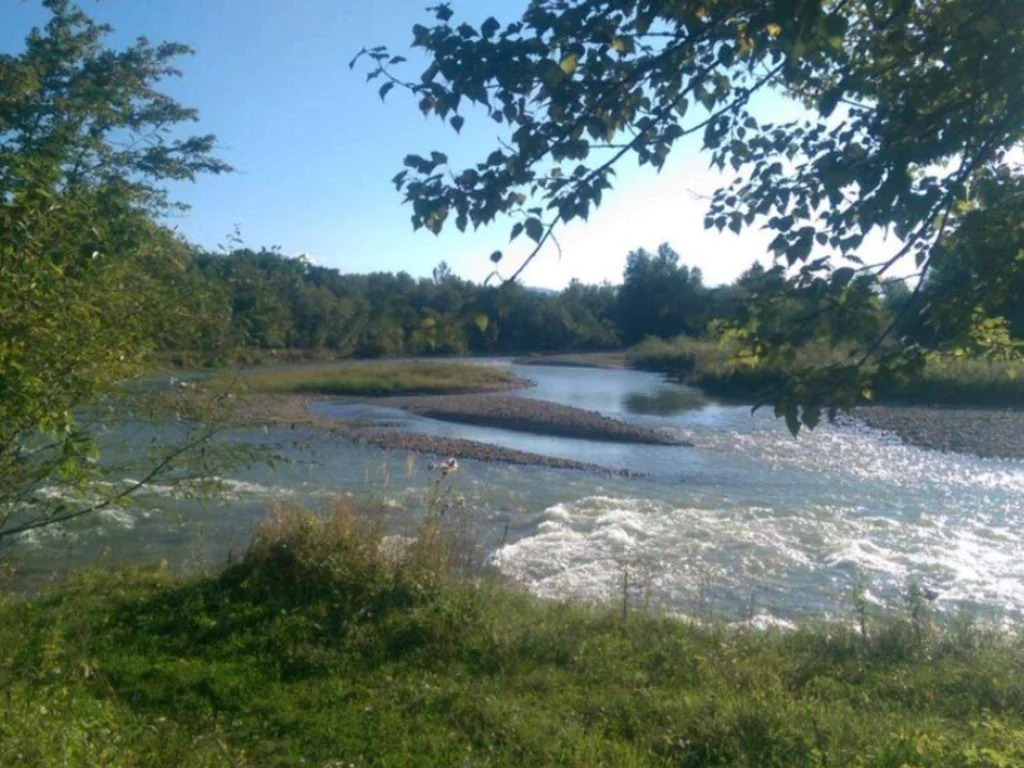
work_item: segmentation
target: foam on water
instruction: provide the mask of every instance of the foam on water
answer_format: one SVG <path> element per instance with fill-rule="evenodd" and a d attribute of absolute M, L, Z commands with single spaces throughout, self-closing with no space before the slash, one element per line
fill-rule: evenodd
<path fill-rule="evenodd" d="M 950 515 L 919 519 L 871 516 L 854 507 L 812 508 L 798 514 L 763 507 L 701 508 L 648 499 L 598 496 L 550 506 L 533 533 L 503 547 L 493 555 L 495 564 L 538 594 L 550 597 L 570 595 L 591 600 L 617 599 L 626 569 L 637 586 L 670 610 L 688 613 L 712 593 L 725 614 L 742 612 L 752 600 L 767 614 L 781 619 L 810 611 L 830 613 L 849 611 L 849 598 L 858 582 L 867 581 L 874 601 L 896 605 L 912 580 L 938 591 L 937 609 L 946 611 L 965 604 L 1019 617 L 1024 611 L 1024 540 L 1008 526 L 989 526 L 985 520 Z"/>

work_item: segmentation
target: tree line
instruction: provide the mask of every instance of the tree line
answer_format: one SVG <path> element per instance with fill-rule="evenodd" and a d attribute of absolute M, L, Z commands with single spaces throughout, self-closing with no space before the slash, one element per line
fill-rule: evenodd
<path fill-rule="evenodd" d="M 726 329 L 757 327 L 761 333 L 792 333 L 800 316 L 818 311 L 827 301 L 792 289 L 782 266 L 766 268 L 757 262 L 729 285 L 706 286 L 700 268 L 688 266 L 668 243 L 652 252 L 639 248 L 628 255 L 621 285 L 573 283 L 559 292 L 534 289 L 516 283 L 494 286 L 461 279 L 442 261 L 429 277 L 415 278 L 405 272 L 348 274 L 270 249 L 237 248 L 228 252 L 193 250 L 181 242 L 184 269 L 174 273 L 169 289 L 178 295 L 174 319 L 158 332 L 155 346 L 166 351 L 201 351 L 211 360 L 229 359 L 234 350 L 307 350 L 342 357 L 380 357 L 410 355 L 505 354 L 612 349 L 634 344 L 646 337 L 713 336 Z M 898 326 L 894 342 L 933 348 L 950 344 L 959 336 L 966 345 L 975 326 L 949 322 L 945 314 L 904 314 L 912 290 L 903 280 L 895 279 L 863 294 L 862 306 L 849 308 L 845 333 L 867 340 L 895 320 Z M 1024 314 L 1009 292 L 991 297 L 979 316 L 990 322 L 997 317 L 1013 337 L 1024 337 Z M 940 263 L 921 290 L 938 295 L 965 278 L 962 258 Z M 820 329 L 807 323 L 802 343 L 820 342 Z"/>

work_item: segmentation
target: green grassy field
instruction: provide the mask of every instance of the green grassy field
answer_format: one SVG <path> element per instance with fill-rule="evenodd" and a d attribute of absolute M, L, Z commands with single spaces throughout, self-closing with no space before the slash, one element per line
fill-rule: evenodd
<path fill-rule="evenodd" d="M 444 362 L 376 363 L 349 362 L 324 365 L 306 365 L 246 373 L 241 380 L 243 384 L 254 391 L 357 396 L 379 396 L 409 394 L 434 394 L 504 390 L 514 385 L 517 380 L 508 370 L 491 366 Z"/>
<path fill-rule="evenodd" d="M 667 341 L 651 337 L 626 352 L 629 363 L 636 367 L 666 372 L 713 395 L 750 400 L 756 399 L 785 385 L 786 379 L 782 371 L 766 365 L 751 365 L 736 357 L 735 349 L 714 341 L 682 337 Z M 981 405 L 1024 406 L 1024 361 L 994 361 L 972 358 L 933 355 L 927 359 L 921 373 L 909 381 L 887 383 L 875 396 L 874 400 L 931 405 Z M 803 350 L 808 362 L 838 361 L 838 352 L 821 347 Z"/>
<path fill-rule="evenodd" d="M 971 768 L 1024 765 L 1024 642 L 961 622 L 937 631 L 919 606 L 906 618 L 866 619 L 867 635 L 840 624 L 767 632 L 692 623 L 532 598 L 486 574 L 467 575 L 468 551 L 430 522 L 407 549 L 390 548 L 374 524 L 344 504 L 324 519 L 293 511 L 266 525 L 243 561 L 212 575 L 182 580 L 163 571 L 87 572 L 30 600 L 8 597 L 0 608 L 0 765 L 7 766 L 685 766 L 855 766 Z"/>

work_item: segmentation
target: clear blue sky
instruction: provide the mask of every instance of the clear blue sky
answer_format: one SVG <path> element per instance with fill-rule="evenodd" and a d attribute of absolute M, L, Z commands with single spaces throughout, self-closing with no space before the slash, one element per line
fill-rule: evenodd
<path fill-rule="evenodd" d="M 365 72 L 349 70 L 348 62 L 363 45 L 385 44 L 406 54 L 413 24 L 429 18 L 422 0 L 81 0 L 88 13 L 116 28 L 110 44 L 121 47 L 139 36 L 187 43 L 197 54 L 181 62 L 185 77 L 167 83 L 165 90 L 201 113 L 198 130 L 218 135 L 221 155 L 239 172 L 175 188 L 175 194 L 193 209 L 172 222 L 191 240 L 209 248 L 224 242 L 236 224 L 247 246 L 278 245 L 288 254 L 304 253 L 319 263 L 347 271 L 402 270 L 425 276 L 443 258 L 462 276 L 479 280 L 490 270 L 489 253 L 504 248 L 510 263 L 521 250 L 506 249 L 508 222 L 465 236 L 453 228 L 438 237 L 411 229 L 408 212 L 390 183 L 407 153 L 443 149 L 457 164 L 472 162 L 493 147 L 495 124 L 470 113 L 460 138 L 435 119 L 423 119 L 412 101 L 395 90 L 382 105 L 375 83 L 365 83 Z M 762 232 L 723 235 L 702 230 L 704 199 L 720 181 L 690 144 L 672 157 L 661 175 L 631 166 L 620 170 L 619 186 L 589 223 L 574 224 L 561 233 L 562 258 L 547 252 L 524 276 L 528 284 L 558 288 L 575 276 L 588 281 L 619 280 L 627 251 L 669 241 L 689 264 L 701 267 L 710 283 L 731 280 L 765 252 L 766 238 Z M 26 32 L 47 17 L 36 0 L 0 0 L 0 52 L 19 51 Z M 456 0 L 457 18 L 478 22 L 491 13 L 504 21 L 518 15 L 526 0 Z M 796 109 L 777 99 L 769 104 L 789 117 Z"/>

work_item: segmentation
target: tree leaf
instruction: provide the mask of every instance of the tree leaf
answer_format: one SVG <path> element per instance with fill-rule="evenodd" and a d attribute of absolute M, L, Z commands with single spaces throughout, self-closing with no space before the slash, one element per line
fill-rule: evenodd
<path fill-rule="evenodd" d="M 797 407 L 794 405 L 790 405 L 784 409 L 784 418 L 787 428 L 795 438 L 801 430 L 801 424 L 797 414 Z"/>
<path fill-rule="evenodd" d="M 818 102 L 818 108 L 822 115 L 826 117 L 830 116 L 834 111 L 840 100 L 843 94 L 843 88 L 836 87 L 825 91 L 821 96 Z"/>
<path fill-rule="evenodd" d="M 485 39 L 489 39 L 494 36 L 494 35 L 500 27 L 500 22 L 492 16 L 485 20 L 481 26 L 481 34 Z"/>

